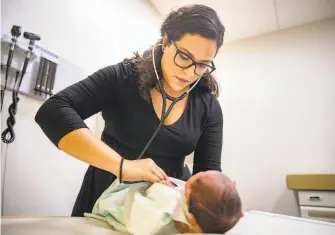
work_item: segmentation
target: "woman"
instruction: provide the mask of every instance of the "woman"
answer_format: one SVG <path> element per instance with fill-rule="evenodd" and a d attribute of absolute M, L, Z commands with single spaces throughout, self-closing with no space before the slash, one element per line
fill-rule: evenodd
<path fill-rule="evenodd" d="M 209 170 L 221 170 L 222 131 L 223 123 L 222 113 L 218 100 L 218 86 L 211 74 L 215 68 L 213 60 L 223 42 L 224 28 L 214 10 L 202 5 L 190 5 L 171 12 L 161 26 L 161 41 L 141 56 L 137 54 L 132 58 L 100 70 L 83 80 L 60 91 L 43 104 L 34 118 L 49 139 L 62 151 L 90 165 L 85 175 L 84 180 L 72 212 L 72 216 L 83 216 L 84 212 L 91 212 L 95 202 L 118 176 L 126 181 L 142 181 L 157 182 L 171 177 L 180 178 L 185 157 L 194 151 L 194 165 L 193 174 Z M 179 97 L 190 89 L 194 84 L 196 86 L 184 98 L 176 103 L 157 134 L 141 159 L 137 159 L 160 123 L 163 104 L 162 93 L 172 97 Z M 105 122 L 105 127 L 100 141 L 88 128 L 83 120 L 101 111 Z M 171 100 L 166 99 L 166 109 L 172 104 Z M 161 82 L 158 84 L 157 75 Z M 160 90 L 160 83 L 164 90 Z"/>

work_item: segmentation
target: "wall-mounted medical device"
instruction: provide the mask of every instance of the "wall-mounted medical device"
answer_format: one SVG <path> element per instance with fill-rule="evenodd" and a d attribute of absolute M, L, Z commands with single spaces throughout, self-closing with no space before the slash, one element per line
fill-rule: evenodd
<path fill-rule="evenodd" d="M 6 121 L 7 128 L 2 132 L 1 137 L 2 141 L 8 144 L 13 142 L 15 138 L 14 127 L 16 122 L 15 117 L 18 107 L 20 93 L 39 98 L 47 98 L 47 95 L 52 96 L 58 61 L 58 56 L 50 51 L 36 44 L 36 42 L 41 40 L 41 37 L 37 34 L 30 32 L 23 32 L 23 39 L 19 38 L 21 35 L 21 27 L 15 24 L 10 31 L 10 35 L 6 34 L 2 34 L 1 43 L 1 71 L 2 75 L 1 84 L 1 112 L 3 112 L 3 103 L 6 101 L 5 92 L 10 91 L 12 92 L 11 99 L 7 101 L 11 103 L 8 108 L 8 113 L 9 115 Z"/>
<path fill-rule="evenodd" d="M 2 141 L 6 143 L 11 143 L 15 140 L 14 126 L 19 120 L 15 120 L 15 115 L 23 103 L 19 103 L 19 98 L 23 96 L 44 101 L 54 94 L 68 86 L 84 78 L 84 68 L 60 56 L 56 53 L 40 44 L 43 40 L 43 35 L 37 35 L 38 32 L 28 32 L 22 27 L 16 25 L 1 34 L 1 102 L 3 102 L 1 113 L 2 118 L 6 120 L 6 126 L 3 126 L 1 130 Z M 31 120 L 32 125 L 35 125 L 33 118 Z"/>
<path fill-rule="evenodd" d="M 43 57 L 41 57 L 38 72 L 34 89 L 35 91 L 35 95 L 39 94 L 40 96 L 44 94 L 46 95 L 44 96 L 51 96 L 53 93 L 55 78 L 57 67 L 57 63 L 54 62 L 47 59 Z"/>
<path fill-rule="evenodd" d="M 1 99 L 5 92 L 13 90 L 17 73 L 19 73 L 19 79 L 22 75 L 21 73 L 24 67 L 24 62 L 27 60 L 30 62 L 26 65 L 24 77 L 21 82 L 20 88 L 18 92 L 25 95 L 39 99 L 45 100 L 53 94 L 54 83 L 57 78 L 59 60 L 59 56 L 50 50 L 42 46 L 37 41 L 41 40 L 41 37 L 35 33 L 25 32 L 21 38 L 19 33 L 2 33 L 1 40 L 1 71 L 3 79 L 1 81 Z M 4 62 L 9 59 L 11 61 L 10 66 Z M 14 32 L 18 32 L 20 26 L 16 26 Z M 6 73 L 8 73 L 7 84 L 5 80 Z M 27 59 L 27 53 L 30 52 L 30 58 Z M 14 50 L 8 50 L 12 48 Z M 32 47 L 32 50 L 28 49 Z"/>

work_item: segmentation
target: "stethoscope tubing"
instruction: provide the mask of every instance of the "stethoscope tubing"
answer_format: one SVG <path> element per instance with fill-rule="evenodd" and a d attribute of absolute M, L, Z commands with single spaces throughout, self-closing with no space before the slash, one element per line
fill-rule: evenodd
<path fill-rule="evenodd" d="M 161 82 L 157 72 L 155 61 L 155 49 L 158 45 L 159 46 L 163 44 L 156 44 L 152 49 L 152 59 L 155 73 L 160 92 L 162 96 L 163 105 L 162 106 L 161 117 L 160 122 L 152 136 L 150 138 L 140 154 L 136 159 L 137 160 L 142 158 L 151 144 L 154 139 L 157 135 L 161 128 L 164 122 L 172 110 L 176 103 L 180 101 L 186 97 L 190 92 L 197 84 L 200 80 L 201 78 L 200 76 L 197 80 L 188 91 L 184 93 L 180 96 L 176 98 L 169 96 L 164 90 Z M 167 111 L 165 113 L 166 107 L 166 100 L 168 99 L 172 101 L 172 102 Z M 138 183 L 136 182 L 128 182 L 128 184 L 131 183 Z M 127 184 L 127 182 L 123 181 L 121 182 Z M 122 158 L 124 158 L 123 155 Z"/>

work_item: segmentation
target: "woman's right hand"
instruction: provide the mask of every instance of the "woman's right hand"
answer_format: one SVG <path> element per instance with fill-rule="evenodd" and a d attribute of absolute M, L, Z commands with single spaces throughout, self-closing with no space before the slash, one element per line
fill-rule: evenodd
<path fill-rule="evenodd" d="M 156 164 L 152 159 L 148 158 L 147 159 L 129 160 L 124 159 L 123 165 L 122 168 L 122 180 L 127 181 L 145 181 L 153 183 L 158 182 L 165 180 L 169 181 L 169 179 L 165 172 L 159 167 Z"/>

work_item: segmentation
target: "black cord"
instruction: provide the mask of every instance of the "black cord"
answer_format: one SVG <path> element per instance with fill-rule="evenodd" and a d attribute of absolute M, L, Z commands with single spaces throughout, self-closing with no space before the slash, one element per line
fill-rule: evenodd
<path fill-rule="evenodd" d="M 153 140 L 156 136 L 160 129 L 165 119 L 172 109 L 172 108 L 174 104 L 170 105 L 169 109 L 167 113 L 165 113 L 166 105 L 166 96 L 165 92 L 162 93 L 163 103 L 162 108 L 161 119 L 159 124 L 154 133 L 149 140 L 139 156 L 135 159 L 141 159 L 149 146 L 150 146 Z M 122 169 L 123 165 L 124 157 L 122 157 L 120 165 L 120 169 L 119 180 L 120 183 L 124 183 L 124 181 L 122 179 Z M 159 84 L 160 86 L 161 88 L 161 84 Z M 136 183 L 134 182 L 133 182 L 131 183 Z"/>
<path fill-rule="evenodd" d="M 184 94 L 177 98 L 174 98 L 167 95 L 162 86 L 160 82 L 158 82 L 159 88 L 159 89 L 155 86 L 156 89 L 161 93 L 163 101 L 161 115 L 161 119 L 159 124 L 154 133 L 149 140 L 139 156 L 135 159 L 141 159 L 152 142 L 158 133 L 162 126 L 164 122 L 172 110 L 172 109 L 176 103 L 186 97 L 187 93 L 185 92 Z M 120 167 L 119 182 L 122 183 L 123 183 L 122 176 L 122 169 L 124 157 L 123 156 L 121 160 Z M 165 112 L 166 106 L 166 99 L 172 100 L 173 101 L 171 105 L 169 107 L 167 112 Z"/>
<path fill-rule="evenodd" d="M 1 89 L 1 112 L 2 110 L 4 99 L 4 97 L 5 91 L 7 87 L 8 75 L 9 68 L 7 65 L 6 69 L 5 78 L 5 82 L 4 89 Z"/>
<path fill-rule="evenodd" d="M 20 73 L 21 72 L 17 71 L 14 85 L 14 88 L 12 92 L 12 104 L 8 107 L 9 116 L 6 122 L 7 123 L 7 127 L 3 132 L 1 136 L 2 141 L 7 144 L 8 144 L 12 143 L 15 139 L 15 134 L 13 128 L 16 122 L 15 117 L 15 116 L 17 112 L 17 105 L 19 101 L 18 93 L 19 92 L 15 90 L 15 86 Z"/>
<path fill-rule="evenodd" d="M 184 94 L 177 98 L 174 98 L 170 96 L 168 96 L 164 90 L 160 82 L 158 80 L 159 89 L 155 86 L 156 89 L 161 93 L 163 101 L 161 116 L 161 119 L 159 124 L 156 130 L 149 140 L 146 145 L 137 159 L 141 159 L 148 148 L 151 144 L 153 140 L 156 136 L 161 128 L 164 122 L 170 113 L 175 104 L 179 101 L 186 97 L 187 93 L 185 92 Z M 167 112 L 165 112 L 166 106 L 166 99 L 173 101 L 171 105 L 169 107 Z"/>

